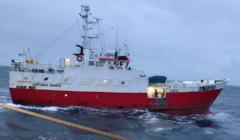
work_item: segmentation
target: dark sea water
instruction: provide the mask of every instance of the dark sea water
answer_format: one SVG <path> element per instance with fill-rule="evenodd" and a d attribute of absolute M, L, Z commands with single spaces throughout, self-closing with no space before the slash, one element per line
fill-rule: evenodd
<path fill-rule="evenodd" d="M 152 113 L 145 111 L 136 110 L 126 111 L 122 111 L 102 109 L 97 109 L 82 107 L 69 107 L 65 108 L 53 107 L 34 107 L 15 105 L 12 103 L 8 88 L 8 77 L 9 67 L 0 67 L 0 102 L 5 104 L 35 112 L 82 125 L 100 130 L 135 140 L 240 140 L 240 87 L 228 86 L 224 89 L 211 107 L 211 111 L 214 112 L 214 115 L 201 115 L 179 116 L 175 116 L 158 113 Z M 0 140 L 96 140 L 109 139 L 104 137 L 58 124 L 34 117 L 9 110 L 0 108 Z"/>

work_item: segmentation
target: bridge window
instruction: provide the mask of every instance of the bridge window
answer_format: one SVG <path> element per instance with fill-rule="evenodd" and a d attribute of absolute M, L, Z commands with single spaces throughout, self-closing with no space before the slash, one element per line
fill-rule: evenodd
<path fill-rule="evenodd" d="M 89 61 L 89 66 L 94 66 L 94 61 Z"/>
<path fill-rule="evenodd" d="M 100 62 L 96 62 L 96 66 L 101 66 L 103 64 Z"/>

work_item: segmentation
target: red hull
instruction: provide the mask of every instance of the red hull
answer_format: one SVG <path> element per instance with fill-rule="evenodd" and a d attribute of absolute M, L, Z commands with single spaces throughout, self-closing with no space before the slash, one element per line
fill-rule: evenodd
<path fill-rule="evenodd" d="M 28 105 L 51 106 L 59 106 L 63 107 L 70 106 L 78 106 L 101 107 L 115 108 L 134 109 L 144 109 L 148 108 L 150 111 L 154 111 L 171 114 L 180 115 L 197 114 L 201 114 L 210 113 L 209 109 L 211 105 L 220 93 L 222 89 L 214 90 L 210 91 L 192 92 L 185 92 L 167 93 L 166 98 L 162 100 L 166 103 L 163 105 L 156 105 L 156 98 L 147 98 L 147 93 L 118 93 L 100 92 L 66 91 L 50 90 L 28 89 L 24 89 L 10 88 L 10 91 L 13 103 L 18 104 Z"/>
<path fill-rule="evenodd" d="M 152 104 L 156 101 L 155 100 L 154 98 L 149 98 L 147 101 L 148 108 L 150 111 L 159 112 L 176 115 L 180 115 L 197 114 L 207 114 L 212 113 L 209 109 L 213 103 L 220 93 L 222 89 L 219 89 L 215 90 L 208 91 L 188 92 L 180 92 L 182 93 L 177 92 L 173 93 L 169 93 L 167 94 L 167 98 L 163 100 L 167 103 L 166 104 L 165 106 L 158 106 Z"/>

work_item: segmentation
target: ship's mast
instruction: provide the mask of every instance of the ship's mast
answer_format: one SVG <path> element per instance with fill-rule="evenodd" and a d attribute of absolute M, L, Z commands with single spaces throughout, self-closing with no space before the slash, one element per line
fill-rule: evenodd
<path fill-rule="evenodd" d="M 22 49 L 21 48 L 19 55 L 20 57 L 21 55 L 21 64 L 20 69 L 23 70 L 24 64 L 23 66 L 24 60 L 23 62 L 23 57 L 25 54 L 24 50 Z"/>
<path fill-rule="evenodd" d="M 89 48 L 88 44 L 89 44 L 87 39 L 88 29 L 88 13 L 90 9 L 90 7 L 86 5 L 82 6 L 84 9 L 85 14 L 84 12 L 83 15 L 81 15 L 84 20 L 85 18 L 84 33 L 84 37 L 83 35 L 84 39 L 83 45 L 84 51 L 84 67 L 87 67 L 88 62 L 89 58 Z"/>
<path fill-rule="evenodd" d="M 96 37 L 92 37 L 88 36 L 88 24 L 94 24 L 98 23 L 99 19 L 96 18 L 96 22 L 88 21 L 88 17 L 90 9 L 91 8 L 87 5 L 82 5 L 82 7 L 84 11 L 84 13 L 79 15 L 81 15 L 81 16 L 85 21 L 84 30 L 84 34 L 83 39 L 84 39 L 83 43 L 84 53 L 84 67 L 86 68 L 88 65 L 90 53 L 90 48 L 91 50 L 90 43 L 90 39 L 94 38 L 98 38 L 98 36 Z"/>

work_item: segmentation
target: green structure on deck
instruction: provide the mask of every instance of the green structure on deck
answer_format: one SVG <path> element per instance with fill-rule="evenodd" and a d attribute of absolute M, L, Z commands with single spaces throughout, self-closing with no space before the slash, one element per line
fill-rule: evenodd
<path fill-rule="evenodd" d="M 149 83 L 151 84 L 162 83 L 166 83 L 167 77 L 165 76 L 153 76 L 149 77 Z"/>

